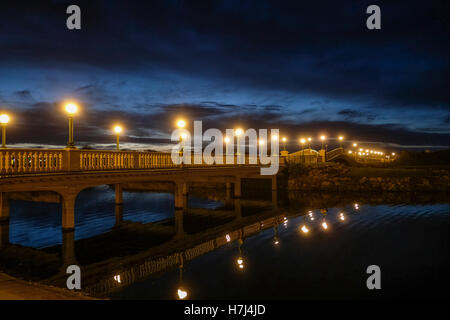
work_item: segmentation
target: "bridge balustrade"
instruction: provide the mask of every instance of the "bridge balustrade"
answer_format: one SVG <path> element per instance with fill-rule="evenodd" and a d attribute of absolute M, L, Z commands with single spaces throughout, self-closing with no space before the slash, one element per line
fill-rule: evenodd
<path fill-rule="evenodd" d="M 3 174 L 16 174 L 31 173 L 54 172 L 63 171 L 63 164 L 64 150 L 52 150 L 30 149 L 4 149 L 0 151 L 0 172 Z"/>
<path fill-rule="evenodd" d="M 172 162 L 171 153 L 161 152 L 114 151 L 70 149 L 28 149 L 6 148 L 0 150 L 0 174 L 4 176 L 24 174 L 29 174 L 59 172 L 93 171 L 110 170 L 145 169 L 172 168 L 181 166 Z M 190 164 L 187 160 L 183 165 L 187 167 L 199 166 L 222 165 L 238 165 L 237 159 L 237 155 L 223 155 L 223 159 L 222 163 L 217 163 L 210 159 L 206 159 L 200 154 L 191 154 Z M 245 155 L 243 165 L 255 164 L 259 164 L 259 157 Z"/>

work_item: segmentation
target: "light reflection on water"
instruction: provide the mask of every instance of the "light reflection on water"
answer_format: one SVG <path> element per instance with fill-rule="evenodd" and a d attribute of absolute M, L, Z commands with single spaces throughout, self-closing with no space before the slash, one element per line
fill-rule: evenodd
<path fill-rule="evenodd" d="M 196 245 L 208 240 L 213 248 L 189 258 L 188 250 L 171 252 L 172 256 L 159 255 L 162 260 L 166 259 L 171 267 L 154 275 L 131 281 L 125 270 L 114 272 L 107 280 L 116 284 L 115 290 L 108 292 L 108 296 L 115 299 L 171 299 L 182 297 L 189 299 L 214 299 L 267 298 L 286 299 L 309 298 L 363 298 L 380 297 L 373 293 L 369 293 L 365 286 L 365 268 L 372 264 L 380 265 L 383 275 L 383 297 L 418 297 L 435 294 L 436 281 L 444 285 L 450 281 L 440 277 L 450 266 L 447 243 L 450 238 L 450 204 L 384 204 L 368 205 L 356 198 L 351 202 L 329 208 L 299 208 L 294 202 L 271 214 L 278 219 L 276 223 L 257 219 L 263 211 L 256 214 L 256 218 L 249 223 L 258 229 L 247 234 L 243 230 L 250 225 L 235 225 L 216 234 L 219 240 L 203 239 L 201 230 Z M 51 246 L 61 243 L 60 204 L 30 203 L 15 201 L 11 206 L 10 239 L 12 243 L 39 248 Z M 75 239 L 84 239 L 110 231 L 115 223 L 114 191 L 107 186 L 84 190 L 77 199 Z M 151 193 L 125 192 L 123 220 L 146 223 L 174 218 L 173 195 L 165 193 Z M 213 209 L 222 208 L 224 202 L 190 197 L 189 207 Z"/>
<path fill-rule="evenodd" d="M 440 292 L 426 290 L 443 284 L 443 277 L 430 275 L 430 271 L 443 276 L 450 265 L 446 243 L 450 238 L 447 231 L 450 226 L 450 206 L 445 204 L 419 206 L 401 205 L 358 206 L 350 205 L 339 208 L 329 208 L 325 215 L 318 210 L 311 211 L 316 220 L 311 220 L 307 211 L 303 216 L 289 217 L 287 225 L 282 218 L 274 228 L 269 228 L 244 239 L 234 241 L 184 264 L 183 271 L 183 289 L 191 299 L 248 299 L 347 298 L 360 298 L 387 297 L 391 298 L 428 297 L 440 294 Z M 173 299 L 179 284 L 179 270 L 171 270 L 160 276 L 136 282 L 111 294 L 113 299 Z M 372 264 L 380 265 L 385 274 L 383 295 L 371 294 L 365 286 L 365 269 Z M 301 225 L 309 228 L 307 233 L 301 232 Z M 324 221 L 328 224 L 327 230 L 321 226 Z"/>

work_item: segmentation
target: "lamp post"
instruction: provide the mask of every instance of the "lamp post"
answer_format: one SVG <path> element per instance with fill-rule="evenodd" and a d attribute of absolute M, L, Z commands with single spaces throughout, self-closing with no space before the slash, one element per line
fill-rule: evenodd
<path fill-rule="evenodd" d="M 339 136 L 338 140 L 339 138 L 339 145 L 341 149 L 342 147 L 343 136 Z"/>
<path fill-rule="evenodd" d="M 116 133 L 117 139 L 117 151 L 121 150 L 120 149 L 119 141 L 120 133 L 122 133 L 123 130 L 121 126 L 118 125 L 114 127 L 114 132 Z"/>
<path fill-rule="evenodd" d="M 308 139 L 308 149 L 311 149 L 311 144 L 312 138 L 310 137 L 308 137 L 307 141 Z"/>
<path fill-rule="evenodd" d="M 324 142 L 326 138 L 323 134 L 320 138 L 322 145 L 322 149 L 324 149 Z"/>
<path fill-rule="evenodd" d="M 237 137 L 237 156 L 240 156 L 240 141 L 239 137 L 243 134 L 243 129 L 239 128 L 238 128 L 236 129 L 235 130 L 235 134 Z"/>
<path fill-rule="evenodd" d="M 184 143 L 183 139 L 185 139 L 187 137 L 185 133 L 181 133 L 180 136 L 180 157 L 184 156 L 183 155 Z M 186 125 L 186 123 L 183 119 L 179 119 L 178 121 L 177 119 L 176 125 L 179 129 L 183 129 Z"/>
<path fill-rule="evenodd" d="M 283 146 L 283 150 L 286 151 L 286 146 L 287 138 L 285 137 L 282 138 Z"/>
<path fill-rule="evenodd" d="M 302 138 L 300 139 L 302 154 L 302 163 L 306 162 L 305 161 L 304 154 L 304 145 L 306 141 L 306 139 Z"/>
<path fill-rule="evenodd" d="M 7 114 L 1 114 L 0 117 L 0 122 L 2 129 L 2 148 L 6 148 L 6 127 L 9 122 L 10 118 Z"/>
<path fill-rule="evenodd" d="M 65 109 L 68 115 L 69 121 L 69 137 L 66 149 L 75 149 L 74 138 L 74 131 L 73 118 L 74 114 L 78 112 L 78 107 L 76 104 L 72 103 L 68 103 L 67 105 L 66 103 Z"/>

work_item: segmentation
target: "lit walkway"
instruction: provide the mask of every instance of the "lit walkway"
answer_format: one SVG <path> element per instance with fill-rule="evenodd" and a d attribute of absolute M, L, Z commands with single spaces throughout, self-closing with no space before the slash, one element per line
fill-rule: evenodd
<path fill-rule="evenodd" d="M 93 299 L 74 292 L 71 292 L 57 288 L 29 282 L 17 279 L 3 273 L 0 273 L 0 300 L 80 300 Z"/>

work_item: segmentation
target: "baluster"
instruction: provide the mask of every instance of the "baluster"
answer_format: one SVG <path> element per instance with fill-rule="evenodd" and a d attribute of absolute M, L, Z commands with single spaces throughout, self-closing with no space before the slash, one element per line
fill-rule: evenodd
<path fill-rule="evenodd" d="M 53 158 L 53 154 L 54 153 L 50 152 L 48 157 L 49 159 L 48 167 L 49 171 L 53 171 L 54 169 Z"/>
<path fill-rule="evenodd" d="M 58 170 L 61 171 L 63 167 L 62 162 L 62 154 L 61 151 L 58 155 Z"/>
<path fill-rule="evenodd" d="M 38 163 L 37 152 L 33 152 L 33 160 L 32 158 L 33 164 L 33 172 L 37 172 L 38 170 Z"/>
<path fill-rule="evenodd" d="M 49 159 L 48 159 L 49 157 L 48 152 L 45 152 L 44 156 L 45 164 L 45 171 L 48 171 L 49 169 Z"/>
<path fill-rule="evenodd" d="M 23 163 L 23 173 L 27 173 L 28 171 L 28 154 L 27 152 L 23 152 L 23 159 L 22 157 Z"/>
<path fill-rule="evenodd" d="M 5 159 L 5 169 L 6 173 L 10 173 L 9 172 L 11 169 L 11 158 L 9 152 L 6 152 Z"/>
<path fill-rule="evenodd" d="M 27 172 L 31 172 L 33 171 L 32 169 L 33 163 L 32 152 L 28 152 L 27 155 L 26 162 L 27 160 Z"/>
<path fill-rule="evenodd" d="M 23 165 L 22 158 L 23 160 L 22 152 L 18 152 L 17 159 L 17 171 L 18 173 L 22 173 L 23 171 Z"/>

